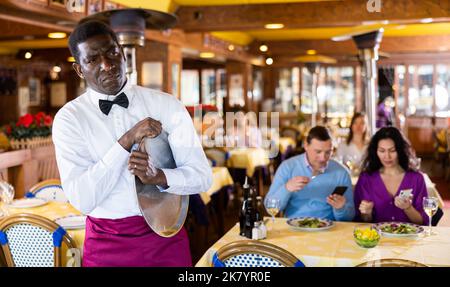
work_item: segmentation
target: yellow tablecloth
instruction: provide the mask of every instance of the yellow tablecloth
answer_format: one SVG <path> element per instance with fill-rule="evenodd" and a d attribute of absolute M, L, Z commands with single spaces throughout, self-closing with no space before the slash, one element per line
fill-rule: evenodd
<path fill-rule="evenodd" d="M 297 148 L 296 147 L 296 143 L 294 139 L 290 137 L 280 137 L 278 141 L 279 150 L 281 154 L 284 154 L 288 149 L 290 147 L 293 149 Z"/>
<path fill-rule="evenodd" d="M 227 166 L 233 168 L 246 168 L 246 173 L 249 177 L 253 176 L 256 167 L 261 166 L 266 166 L 270 163 L 268 151 L 260 148 L 240 148 L 234 149 L 229 151 L 229 157 L 227 161 Z"/>
<path fill-rule="evenodd" d="M 209 203 L 211 199 L 211 195 L 218 191 L 222 188 L 229 185 L 233 185 L 234 182 L 227 168 L 225 167 L 214 167 L 212 168 L 213 176 L 213 180 L 211 188 L 206 192 L 200 193 L 200 195 L 205 205 Z"/>
<path fill-rule="evenodd" d="M 386 258 L 393 258 L 410 260 L 422 263 L 429 266 L 450 266 L 450 227 L 433 227 L 433 232 L 437 234 L 430 237 L 422 235 L 415 238 L 392 238 L 382 237 L 378 246 L 368 249 L 360 247 L 353 241 L 353 228 L 359 223 L 343 222 L 335 222 L 335 226 L 329 230 L 318 232 L 303 232 L 290 230 L 285 218 L 276 218 L 275 233 L 269 230 L 267 238 L 263 240 L 281 247 L 289 251 L 302 261 L 307 267 L 316 266 L 330 267 L 337 266 L 355 266 L 363 262 Z M 222 246 L 231 242 L 248 239 L 239 235 L 239 225 L 237 224 L 212 246 L 197 263 L 195 267 L 210 267 L 212 255 Z M 267 225 L 270 229 L 271 222 Z"/>
<path fill-rule="evenodd" d="M 12 216 L 12 214 L 25 213 L 29 213 L 39 215 L 47 218 L 53 220 L 63 217 L 73 215 L 81 215 L 81 213 L 68 203 L 63 203 L 51 201 L 46 204 L 41 206 L 30 208 L 9 208 L 9 212 Z M 81 257 L 83 253 L 83 245 L 85 237 L 85 229 L 80 229 L 66 230 L 69 235 L 71 236 L 80 252 Z M 65 263 L 67 259 L 66 254 L 66 250 L 62 249 L 62 261 Z"/>

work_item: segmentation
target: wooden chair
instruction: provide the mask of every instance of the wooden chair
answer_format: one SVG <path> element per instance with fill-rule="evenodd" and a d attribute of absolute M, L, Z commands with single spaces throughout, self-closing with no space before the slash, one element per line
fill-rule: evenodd
<path fill-rule="evenodd" d="M 30 188 L 30 190 L 24 195 L 27 197 L 33 197 L 42 198 L 48 201 L 69 202 L 63 191 L 60 179 L 49 179 L 38 183 Z"/>
<path fill-rule="evenodd" d="M 357 267 L 429 267 L 421 263 L 408 260 L 400 259 L 381 259 L 379 260 L 375 260 L 362 263 L 356 266 Z"/>
<path fill-rule="evenodd" d="M 305 267 L 305 265 L 296 257 L 288 251 L 275 245 L 266 242 L 249 240 L 245 240 L 241 241 L 238 241 L 227 244 L 222 247 L 213 255 L 212 266 L 215 267 Z"/>
<path fill-rule="evenodd" d="M 283 137 L 291 137 L 297 144 L 300 138 L 300 134 L 299 130 L 293 127 L 282 127 L 280 132 L 280 136 Z"/>
<path fill-rule="evenodd" d="M 32 214 L 21 213 L 4 218 L 0 223 L 0 242 L 6 261 L 8 267 L 62 267 L 61 254 L 61 248 L 63 241 L 70 250 L 76 248 L 74 241 L 66 232 L 63 228 L 54 222 L 44 217 Z"/>
<path fill-rule="evenodd" d="M 228 157 L 229 157 L 227 152 L 225 149 L 217 147 L 214 147 L 210 148 L 205 148 L 204 151 L 206 155 L 209 160 L 213 161 L 214 166 L 222 166 L 220 167 L 226 166 L 227 161 Z"/>

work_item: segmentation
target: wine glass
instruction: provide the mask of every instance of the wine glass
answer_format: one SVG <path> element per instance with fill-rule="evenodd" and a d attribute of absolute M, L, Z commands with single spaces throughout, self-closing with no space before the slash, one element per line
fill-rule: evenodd
<path fill-rule="evenodd" d="M 279 213 L 281 202 L 280 204 L 280 199 L 276 198 L 267 198 L 265 202 L 265 207 L 269 215 L 271 215 L 272 219 L 272 222 L 273 230 L 275 230 L 275 216 Z"/>
<path fill-rule="evenodd" d="M 438 206 L 438 199 L 435 197 L 424 197 L 423 200 L 423 207 L 425 212 L 429 217 L 429 230 L 428 235 L 431 236 L 432 234 L 432 216 L 437 212 Z"/>
<path fill-rule="evenodd" d="M 15 192 L 14 187 L 7 182 L 3 180 L 0 180 L 0 201 L 3 202 L 3 210 L 5 214 L 3 215 L 8 215 L 8 204 L 9 206 L 12 202 L 14 198 Z"/>

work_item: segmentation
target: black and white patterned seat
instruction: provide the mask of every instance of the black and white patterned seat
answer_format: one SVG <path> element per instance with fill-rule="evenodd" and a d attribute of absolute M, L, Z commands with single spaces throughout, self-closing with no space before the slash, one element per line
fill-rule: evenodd
<path fill-rule="evenodd" d="M 244 240 L 230 243 L 225 245 L 213 254 L 212 263 L 213 267 L 304 267 L 304 264 L 290 252 L 275 245 L 262 241 Z"/>

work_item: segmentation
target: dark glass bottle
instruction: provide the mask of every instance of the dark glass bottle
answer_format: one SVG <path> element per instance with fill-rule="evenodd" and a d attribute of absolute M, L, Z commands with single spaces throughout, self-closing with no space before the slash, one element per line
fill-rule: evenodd
<path fill-rule="evenodd" d="M 250 186 L 248 183 L 248 179 L 246 176 L 245 182 L 243 186 L 243 200 L 239 215 L 240 233 L 238 233 L 242 236 L 245 236 L 245 227 L 246 215 L 248 207 L 248 199 L 250 196 Z"/>
<path fill-rule="evenodd" d="M 252 232 L 254 225 L 254 214 L 253 201 L 251 197 L 249 197 L 246 201 L 246 205 L 245 203 L 246 209 L 245 215 L 244 230 L 244 236 L 250 239 L 252 238 Z"/>

